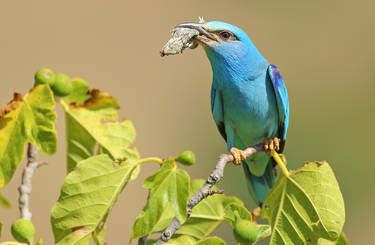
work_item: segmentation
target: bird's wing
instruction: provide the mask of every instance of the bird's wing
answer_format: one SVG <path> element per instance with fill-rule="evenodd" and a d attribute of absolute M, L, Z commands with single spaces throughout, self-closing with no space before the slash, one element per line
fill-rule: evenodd
<path fill-rule="evenodd" d="M 226 133 L 225 128 L 223 117 L 223 104 L 222 95 L 220 91 L 218 91 L 212 84 L 211 93 L 211 108 L 213 117 L 216 123 L 218 129 L 225 141 L 227 141 L 227 137 Z"/>
<path fill-rule="evenodd" d="M 279 70 L 276 66 L 271 64 L 268 68 L 268 74 L 272 82 L 276 98 L 277 105 L 279 118 L 279 129 L 278 136 L 281 140 L 280 148 L 280 152 L 282 152 L 285 144 L 289 122 L 289 102 L 287 90 L 282 76 Z"/>

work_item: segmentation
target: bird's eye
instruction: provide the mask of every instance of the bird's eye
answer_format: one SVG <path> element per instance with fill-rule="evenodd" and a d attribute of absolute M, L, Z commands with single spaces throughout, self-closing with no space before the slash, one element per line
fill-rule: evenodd
<path fill-rule="evenodd" d="M 222 31 L 221 33 L 220 31 L 220 36 L 224 39 L 228 39 L 233 35 L 231 33 L 226 31 Z"/>

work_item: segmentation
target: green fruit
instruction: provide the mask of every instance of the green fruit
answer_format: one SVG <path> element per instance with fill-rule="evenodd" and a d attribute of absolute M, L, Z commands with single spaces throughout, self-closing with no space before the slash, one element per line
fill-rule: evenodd
<path fill-rule="evenodd" d="M 53 92 L 58 96 L 63 97 L 68 95 L 71 94 L 71 93 L 73 89 L 71 82 L 70 77 L 64 74 L 56 74 L 56 80 L 54 85 L 52 88 Z"/>
<path fill-rule="evenodd" d="M 235 212 L 235 217 L 236 217 L 235 221 L 234 230 L 233 229 L 234 236 L 237 242 L 242 245 L 250 245 L 254 243 L 256 241 L 258 233 L 257 228 L 255 224 L 249 220 L 241 219 L 237 212 Z"/>
<path fill-rule="evenodd" d="M 181 153 L 176 157 L 176 159 L 177 161 L 184 165 L 190 166 L 194 164 L 195 162 L 195 156 L 193 152 L 191 151 L 185 151 Z"/>
<path fill-rule="evenodd" d="M 31 221 L 23 219 L 17 219 L 19 220 L 14 221 L 11 227 L 11 232 L 14 238 L 18 241 L 24 243 L 32 244 L 34 243 L 35 229 L 33 224 Z"/>
<path fill-rule="evenodd" d="M 35 74 L 35 85 L 43 84 L 47 84 L 51 86 L 52 87 L 55 83 L 55 78 L 56 76 L 52 70 L 47 68 L 41 68 L 43 69 L 39 69 Z"/>

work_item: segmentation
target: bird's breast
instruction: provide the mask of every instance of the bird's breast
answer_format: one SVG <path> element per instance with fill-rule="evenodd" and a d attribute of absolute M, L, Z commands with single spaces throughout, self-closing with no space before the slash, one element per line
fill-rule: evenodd
<path fill-rule="evenodd" d="M 236 136 L 240 138 L 243 144 L 250 146 L 264 141 L 264 139 L 276 135 L 278 126 L 277 119 L 278 119 L 276 102 L 271 81 L 268 81 L 265 75 L 254 80 L 244 81 L 228 81 L 222 83 L 223 105 L 224 123 L 231 125 Z"/>

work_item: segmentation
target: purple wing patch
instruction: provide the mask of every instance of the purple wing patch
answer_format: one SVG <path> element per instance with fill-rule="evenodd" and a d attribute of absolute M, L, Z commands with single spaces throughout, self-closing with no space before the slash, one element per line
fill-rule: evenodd
<path fill-rule="evenodd" d="M 278 68 L 274 65 L 270 65 L 268 69 L 268 73 L 273 85 L 278 109 L 279 119 L 279 137 L 281 138 L 282 142 L 282 147 L 280 148 L 283 148 L 286 139 L 289 122 L 289 102 L 287 90 L 282 76 Z"/>
<path fill-rule="evenodd" d="M 280 83 L 280 79 L 283 79 L 279 70 L 275 65 L 271 64 L 270 67 L 271 69 L 270 70 L 271 74 L 270 75 L 274 83 L 275 88 L 276 90 L 279 89 Z"/>

